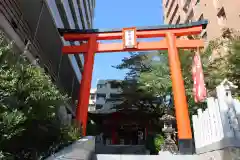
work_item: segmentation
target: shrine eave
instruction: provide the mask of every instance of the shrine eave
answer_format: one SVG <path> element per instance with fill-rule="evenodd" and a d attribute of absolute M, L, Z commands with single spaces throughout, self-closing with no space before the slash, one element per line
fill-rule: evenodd
<path fill-rule="evenodd" d="M 175 24 L 161 25 L 153 26 L 141 27 L 137 27 L 136 29 L 137 31 L 160 30 L 183 28 L 187 28 L 197 26 L 202 26 L 204 30 L 205 29 L 208 23 L 208 20 L 199 20 L 201 21 L 196 21 L 191 23 L 185 24 L 181 24 L 173 25 Z M 81 29 L 72 29 L 58 28 L 58 30 L 61 36 L 65 33 L 78 33 L 85 34 L 102 33 L 109 33 L 118 32 L 122 32 L 122 29 L 116 28 L 118 29 L 85 29 L 87 30 Z"/>

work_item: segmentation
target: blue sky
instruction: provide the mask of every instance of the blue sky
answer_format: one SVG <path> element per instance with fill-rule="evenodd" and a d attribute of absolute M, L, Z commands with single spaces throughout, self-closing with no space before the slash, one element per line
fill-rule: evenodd
<path fill-rule="evenodd" d="M 162 0 L 147 0 L 149 1 L 143 0 L 96 0 L 95 17 L 94 24 L 94 28 L 119 28 L 137 26 L 150 26 L 163 24 Z M 120 64 L 123 58 L 128 56 L 129 54 L 125 52 L 115 53 L 100 53 L 95 56 L 94 73 L 93 71 L 92 87 L 96 87 L 97 79 L 123 79 L 125 75 L 126 71 L 121 71 L 116 69 L 111 66 L 115 65 Z"/>

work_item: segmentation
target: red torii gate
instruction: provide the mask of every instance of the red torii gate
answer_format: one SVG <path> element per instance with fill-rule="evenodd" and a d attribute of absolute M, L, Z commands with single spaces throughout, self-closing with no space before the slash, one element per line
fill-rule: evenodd
<path fill-rule="evenodd" d="M 192 139 L 192 135 L 188 110 L 188 107 L 185 93 L 184 82 L 182 76 L 178 52 L 178 48 L 187 49 L 191 49 L 205 46 L 203 40 L 189 40 L 177 39 L 176 37 L 200 34 L 203 28 L 207 25 L 207 20 L 195 22 L 190 24 L 170 25 L 164 25 L 155 27 L 137 28 L 136 27 L 103 31 L 95 29 L 86 30 L 68 29 L 59 29 L 60 34 L 68 41 L 86 41 L 78 46 L 64 46 L 62 50 L 63 54 L 78 54 L 82 53 L 84 56 L 84 70 L 83 70 L 78 103 L 76 114 L 76 118 L 80 125 L 82 124 L 84 137 L 86 134 L 86 129 L 88 112 L 88 108 L 91 84 L 94 59 L 95 53 L 112 52 L 138 51 L 157 50 L 168 50 L 168 53 L 172 84 L 174 99 L 175 112 L 176 116 L 179 142 L 189 143 Z M 156 37 L 166 37 L 162 40 L 153 42 L 137 42 L 137 38 L 153 38 Z M 97 41 L 101 40 L 122 40 L 124 41 L 121 43 L 103 43 Z M 179 150 L 186 148 L 186 146 L 182 146 Z"/>

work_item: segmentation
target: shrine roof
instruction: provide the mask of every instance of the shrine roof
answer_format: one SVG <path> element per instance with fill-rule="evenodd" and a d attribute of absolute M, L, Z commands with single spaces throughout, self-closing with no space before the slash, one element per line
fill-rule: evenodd
<path fill-rule="evenodd" d="M 140 27 L 136 27 L 137 31 L 158 30 L 172 29 L 181 28 L 187 28 L 197 26 L 202 26 L 204 30 L 205 29 L 208 23 L 208 20 L 200 20 L 202 21 L 197 21 L 185 24 L 176 24 L 178 25 L 171 24 L 165 25 L 167 24 L 162 25 L 152 26 Z M 60 35 L 63 35 L 65 33 L 79 33 L 84 34 L 101 33 L 105 33 L 118 32 L 122 32 L 122 29 L 116 28 L 118 29 L 85 29 L 87 30 L 81 29 L 72 29 L 58 28 Z"/>

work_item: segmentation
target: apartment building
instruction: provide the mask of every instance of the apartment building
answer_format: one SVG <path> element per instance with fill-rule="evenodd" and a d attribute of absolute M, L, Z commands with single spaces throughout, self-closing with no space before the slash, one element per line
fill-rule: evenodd
<path fill-rule="evenodd" d="M 90 91 L 89 104 L 88 111 L 91 111 L 89 112 L 94 111 L 96 110 L 96 94 L 97 88 L 92 88 Z"/>
<path fill-rule="evenodd" d="M 174 24 L 189 23 L 192 21 L 197 21 L 203 19 L 208 19 L 209 23 L 206 29 L 202 32 L 201 37 L 207 41 L 217 38 L 221 33 L 222 28 L 226 27 L 235 29 L 240 31 L 240 0 L 230 0 L 232 1 L 227 0 L 163 0 L 162 6 L 164 11 L 164 24 Z M 194 38 L 190 36 L 189 38 Z"/>
<path fill-rule="evenodd" d="M 117 80 L 98 80 L 96 89 L 91 89 L 91 92 L 89 102 L 89 111 L 93 111 L 94 105 L 96 110 L 110 110 L 112 109 L 123 102 L 122 99 L 122 90 L 120 86 L 121 81 Z M 93 103 L 94 102 L 96 103 Z"/>
<path fill-rule="evenodd" d="M 70 43 L 63 40 L 58 33 L 58 28 L 85 29 L 92 28 L 93 22 L 95 4 L 95 0 L 17 0 L 1 0 L 0 5 L 0 30 L 5 33 L 6 37 L 11 41 L 15 41 L 15 50 L 20 54 L 24 53 L 31 63 L 42 67 L 51 77 L 53 82 L 62 90 L 72 97 L 72 101 L 69 103 L 74 112 L 74 102 L 78 99 L 78 95 L 80 84 L 83 59 L 82 55 L 62 55 L 61 50 L 63 45 L 78 45 L 79 43 Z"/>

